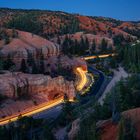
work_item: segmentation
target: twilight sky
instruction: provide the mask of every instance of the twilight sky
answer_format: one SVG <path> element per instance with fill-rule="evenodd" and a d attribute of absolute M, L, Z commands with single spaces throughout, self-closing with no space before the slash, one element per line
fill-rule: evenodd
<path fill-rule="evenodd" d="M 29 9 L 42 9 L 60 11 L 64 11 L 72 13 L 77 13 L 85 15 L 98 16 L 112 17 L 117 19 L 126 20 L 140 20 L 140 0 L 0 0 L 0 7 L 16 8 Z"/>

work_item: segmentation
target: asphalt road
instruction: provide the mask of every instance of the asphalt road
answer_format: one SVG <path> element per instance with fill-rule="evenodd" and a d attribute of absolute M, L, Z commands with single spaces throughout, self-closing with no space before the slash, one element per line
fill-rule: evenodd
<path fill-rule="evenodd" d="M 40 106 L 28 111 L 21 113 L 22 116 L 34 116 L 36 118 L 44 118 L 48 117 L 49 119 L 49 117 L 56 118 L 59 114 L 61 111 L 62 105 L 61 105 L 63 101 L 62 101 L 63 99 L 62 98 L 55 101 L 52 101 L 52 103 L 45 103 L 42 105 L 40 105 Z M 103 83 L 105 78 L 104 77 L 103 73 L 100 71 L 98 71 L 98 70 L 91 67 L 89 67 L 88 70 L 94 73 L 98 73 L 99 74 L 99 78 L 97 82 L 92 86 L 91 91 L 91 95 L 97 95 L 97 94 Z M 3 125 L 9 123 L 9 121 L 16 121 L 18 118 L 20 114 L 16 114 L 11 116 L 10 116 L 3 119 L 0 119 L 0 125 Z M 81 79 L 84 79 L 84 81 L 81 81 L 80 85 L 81 83 L 80 89 L 82 85 L 83 87 L 83 83 L 86 83 L 85 74 L 85 73 L 80 70 L 82 69 L 78 69 L 78 71 L 81 77 Z M 97 57 L 95 56 L 91 56 L 89 57 L 85 57 L 85 60 L 93 59 Z M 110 55 L 111 54 L 108 54 L 99 56 L 101 58 L 109 57 Z M 112 55 L 114 55 L 113 53 Z"/>
<path fill-rule="evenodd" d="M 58 105 L 49 109 L 50 110 L 46 110 L 37 114 L 33 115 L 33 118 L 38 119 L 45 119 L 43 118 L 52 119 L 56 119 L 60 114 L 62 110 L 62 104 Z"/>

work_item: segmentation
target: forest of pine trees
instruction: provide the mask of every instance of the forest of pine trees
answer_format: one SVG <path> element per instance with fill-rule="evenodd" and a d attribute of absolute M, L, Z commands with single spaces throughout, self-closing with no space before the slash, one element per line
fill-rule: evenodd
<path fill-rule="evenodd" d="M 76 40 L 73 41 L 72 39 L 67 36 L 66 35 L 64 42 L 62 44 L 62 52 L 67 55 L 86 55 L 89 49 L 89 42 L 87 38 L 84 39 L 82 36 L 80 42 Z"/>
<path fill-rule="evenodd" d="M 93 55 L 99 54 L 112 53 L 113 49 L 112 50 L 112 46 L 108 47 L 108 43 L 106 39 L 103 38 L 101 41 L 100 46 L 99 44 L 99 49 L 97 52 L 97 45 L 95 40 L 93 39 L 92 43 L 91 41 L 90 43 L 87 37 L 81 37 L 80 41 L 76 40 L 76 39 L 74 40 L 67 36 L 66 36 L 62 44 L 61 41 L 59 37 L 58 36 L 57 43 L 62 45 L 62 52 L 67 55 L 76 55 L 80 56 L 89 55 L 89 54 L 91 55 L 95 54 Z"/>
<path fill-rule="evenodd" d="M 140 44 L 138 44 L 134 46 L 129 46 L 125 47 L 124 51 L 123 49 L 124 53 L 123 59 L 124 61 L 123 62 L 127 69 L 131 72 L 140 72 Z"/>
<path fill-rule="evenodd" d="M 135 73 L 140 72 L 140 44 L 137 44 L 132 46 L 128 45 L 130 46 L 119 47 L 118 52 L 118 54 L 117 61 L 121 61 L 125 67 L 129 72 Z"/>
<path fill-rule="evenodd" d="M 44 57 L 41 51 L 40 55 L 38 59 L 38 63 L 36 62 L 31 53 L 28 52 L 28 56 L 27 60 L 23 59 L 22 58 L 20 69 L 20 70 L 25 73 L 40 74 L 38 73 L 44 74 L 45 72 L 45 70 Z"/>
<path fill-rule="evenodd" d="M 6 26 L 9 28 L 19 29 L 20 30 L 27 31 L 32 33 L 39 34 L 42 32 L 43 28 L 42 24 L 38 21 L 37 22 L 37 18 L 38 14 L 33 12 L 29 13 L 24 13 L 26 14 L 19 15 L 15 17 L 11 20 L 8 22 Z"/>
<path fill-rule="evenodd" d="M 50 121 L 49 123 L 46 119 L 46 121 L 44 121 L 41 119 L 34 119 L 31 117 L 25 117 L 19 116 L 19 120 L 17 121 L 16 125 L 13 123 L 12 123 L 7 126 L 0 126 L 0 139 L 3 140 L 55 140 L 55 139 L 52 133 L 51 132 L 51 126 Z"/>
<path fill-rule="evenodd" d="M 135 124 L 132 120 L 128 118 L 124 118 L 121 113 L 130 109 L 140 107 L 140 102 L 139 104 L 140 96 L 139 92 L 140 90 L 140 77 L 137 75 L 133 75 L 133 76 L 128 78 L 124 80 L 122 80 L 118 83 L 117 84 L 106 97 L 103 105 L 98 104 L 100 103 L 95 103 L 94 105 L 90 105 L 91 112 L 89 114 L 81 116 L 80 127 L 80 128 L 75 139 L 78 140 L 78 139 L 83 140 L 87 139 L 88 140 L 100 140 L 100 135 L 101 137 L 103 130 L 96 126 L 96 125 L 98 121 L 102 120 L 106 120 L 110 119 L 112 123 L 115 127 L 116 126 L 118 125 L 118 129 L 117 140 L 136 140 L 136 134 L 137 130 L 136 129 Z"/>

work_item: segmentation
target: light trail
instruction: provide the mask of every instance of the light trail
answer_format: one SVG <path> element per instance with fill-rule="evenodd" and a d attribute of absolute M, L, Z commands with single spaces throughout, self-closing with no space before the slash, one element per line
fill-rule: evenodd
<path fill-rule="evenodd" d="M 18 120 L 20 116 L 24 117 L 25 116 L 31 116 L 35 114 L 39 113 L 45 110 L 47 110 L 60 104 L 63 103 L 64 99 L 63 101 L 63 97 L 61 97 L 52 101 L 50 101 L 46 103 L 41 104 L 31 109 L 29 109 L 25 111 L 21 112 L 23 113 L 18 113 L 14 115 L 6 117 L 7 118 L 1 119 L 0 120 L 0 125 L 4 125 L 10 123 L 8 122 L 13 122 Z M 68 100 L 71 102 L 74 102 L 74 100 L 72 99 Z"/>
<path fill-rule="evenodd" d="M 111 54 L 105 54 L 96 56 L 94 55 L 95 56 L 90 56 L 84 57 L 84 60 L 89 60 L 97 58 L 106 58 L 110 56 L 115 56 L 117 54 L 113 53 Z"/>
<path fill-rule="evenodd" d="M 88 80 L 87 81 L 87 76 L 86 75 L 87 71 L 84 71 L 81 67 L 77 67 L 79 68 L 76 68 L 76 72 L 78 76 L 79 74 L 80 80 L 78 80 L 77 85 L 76 87 L 78 91 L 81 91 L 84 87 L 86 84 Z"/>
<path fill-rule="evenodd" d="M 18 120 L 20 115 L 21 116 L 23 117 L 26 116 L 31 116 L 35 114 L 39 113 L 45 110 L 49 109 L 58 105 L 62 103 L 63 103 L 63 97 L 61 97 L 52 101 L 50 101 L 46 103 L 44 103 L 35 107 L 31 109 L 29 109 L 25 111 L 18 113 L 14 115 L 9 116 L 2 119 L 0 119 L 0 125 L 4 125 L 10 123 L 8 122 L 13 122 Z M 87 74 L 86 76 L 87 71 L 83 70 L 81 67 L 77 67 L 76 70 L 76 74 L 79 75 L 80 80 L 77 83 L 77 87 L 76 87 L 78 91 L 81 91 L 86 85 L 88 81 Z M 88 60 L 97 58 L 97 57 L 101 58 L 105 58 L 110 56 L 114 56 L 117 54 L 107 54 L 103 55 L 95 56 L 84 57 L 84 60 Z M 73 101 L 75 100 L 71 99 L 68 101 L 75 102 Z"/>
<path fill-rule="evenodd" d="M 76 70 L 76 74 L 81 78 L 78 78 L 76 85 L 77 85 L 76 88 L 78 91 L 81 91 L 86 85 L 88 81 L 87 74 L 86 76 L 87 71 L 84 71 L 81 67 L 77 67 Z M 111 54 L 105 54 L 96 56 L 92 56 L 84 57 L 84 60 L 88 60 L 98 58 L 106 58 L 110 56 L 114 56 L 117 54 L 113 53 Z"/>
<path fill-rule="evenodd" d="M 19 116 L 23 116 L 21 117 L 27 116 L 31 116 L 38 113 L 53 107 L 58 105 L 59 104 L 63 102 L 63 97 L 56 99 L 52 101 L 39 105 L 31 109 L 24 111 L 26 112 L 23 111 L 22 113 L 18 113 L 14 115 L 7 117 L 3 119 L 0 119 L 0 125 L 3 125 L 8 123 L 11 122 L 15 121 L 19 119 Z"/>

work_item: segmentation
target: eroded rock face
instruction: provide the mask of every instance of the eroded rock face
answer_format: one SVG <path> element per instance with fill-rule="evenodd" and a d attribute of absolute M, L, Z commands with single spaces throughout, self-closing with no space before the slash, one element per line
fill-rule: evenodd
<path fill-rule="evenodd" d="M 51 76 L 46 76 L 39 74 L 40 75 L 35 75 L 19 73 L 6 73 L 0 75 L 0 94 L 1 94 L 13 99 L 17 98 L 23 95 L 28 95 L 33 96 L 39 94 L 43 94 L 47 95 L 48 100 L 52 100 L 60 96 L 63 96 L 65 93 L 71 99 L 75 97 L 75 88 L 73 82 L 67 81 L 62 77 L 61 76 L 54 78 L 49 77 Z"/>
<path fill-rule="evenodd" d="M 54 56 L 58 56 L 60 52 L 59 45 L 50 41 L 47 40 L 39 36 L 35 35 L 31 33 L 20 31 L 17 30 L 18 37 L 14 38 L 10 38 L 10 40 L 8 44 L 4 44 L 4 40 L 0 40 L 0 57 L 4 59 L 7 59 L 5 58 L 10 57 L 12 60 L 17 66 L 19 69 L 22 59 L 28 60 L 26 59 L 31 59 L 31 56 L 34 60 L 38 60 L 44 58 L 42 59 L 46 60 L 50 57 Z M 8 34 L 12 30 L 7 30 Z"/>
<path fill-rule="evenodd" d="M 8 97 L 9 98 L 0 103 L 0 118 L 5 118 L 6 116 L 10 116 L 14 114 L 19 114 L 19 113 L 33 108 L 38 105 L 40 105 L 44 103 L 49 103 L 49 101 L 54 101 L 52 100 L 63 98 L 65 94 L 67 95 L 69 99 L 73 99 L 75 96 L 75 89 L 73 81 L 68 81 L 66 80 L 61 76 L 54 78 L 49 77 L 51 76 L 47 76 L 39 74 L 34 74 L 36 75 L 30 74 L 26 74 L 19 72 L 12 73 L 8 72 L 4 73 L 6 74 L 0 74 L 0 94 Z M 25 97 L 30 97 L 26 99 L 25 98 Z M 20 100 L 19 98 L 20 96 Z"/>

